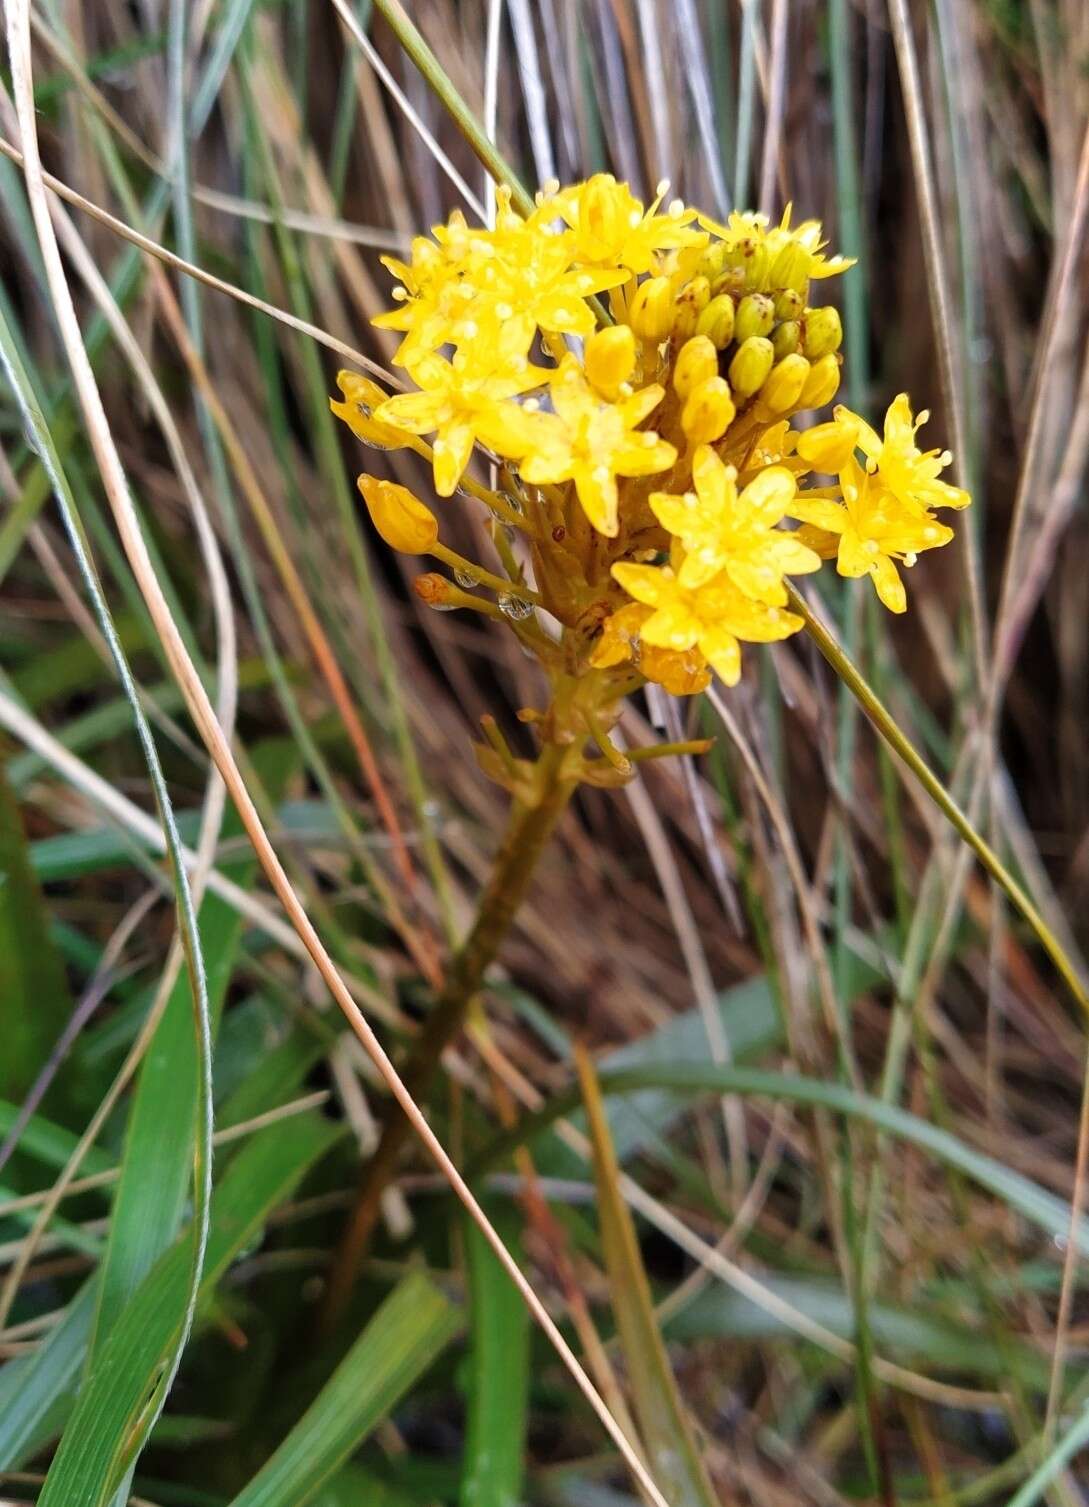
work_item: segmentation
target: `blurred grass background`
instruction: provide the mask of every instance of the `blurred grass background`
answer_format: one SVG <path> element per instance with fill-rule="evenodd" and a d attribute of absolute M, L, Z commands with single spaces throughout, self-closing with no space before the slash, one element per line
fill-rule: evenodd
<path fill-rule="evenodd" d="M 582 790 L 547 858 L 477 1021 L 455 1054 L 429 1115 L 672 1503 L 1080 1503 L 1089 1482 L 1089 1362 L 1084 1285 L 1085 1032 L 1039 951 L 876 741 L 805 641 L 751 653 L 746 682 L 701 706 L 633 704 L 623 726 L 631 743 L 700 728 L 718 739 L 706 759 L 657 764 L 623 793 Z M 73 392 L 18 164 L 0 159 L 0 311 L 9 379 L 0 399 L 0 868 L 0 1488 L 11 1501 L 218 1504 L 616 1504 L 637 1499 L 619 1458 L 431 1163 L 413 1150 L 346 1320 L 329 1336 L 317 1324 L 322 1281 L 384 1098 L 264 886 L 192 726 L 113 526 Z M 1080 0 L 420 0 L 409 9 L 450 77 L 530 185 L 610 169 L 648 196 L 657 181 L 717 216 L 733 205 L 817 216 L 859 267 L 839 282 L 847 335 L 846 399 L 875 418 L 901 389 L 934 411 L 926 442 L 951 445 L 976 500 L 957 545 L 911 572 L 909 616 L 894 622 L 833 581 L 823 606 L 911 735 L 1001 850 L 1076 957 L 1089 938 L 1089 661 L 1084 483 L 1089 437 L 1085 230 L 1089 203 L 1089 13 Z M 516 744 L 538 687 L 509 635 L 416 604 L 407 571 L 366 533 L 353 485 L 364 465 L 424 487 L 413 458 L 358 452 L 328 415 L 338 351 L 127 246 L 110 227 L 75 209 L 61 235 L 85 336 L 152 560 L 294 884 L 389 1050 L 399 1056 L 427 1007 L 437 959 L 466 924 L 501 826 L 504 797 L 477 772 L 469 743 L 489 711 Z M 392 349 L 367 323 L 390 299 L 379 257 L 486 190 L 483 173 L 374 6 L 325 0 L 39 1 L 31 10 L 35 101 L 44 165 L 77 193 L 204 270 L 381 363 Z M 131 664 L 183 844 L 201 851 L 194 877 L 210 1024 L 217 1141 L 208 1220 L 190 1188 L 203 1070 L 147 763 L 106 643 L 112 631 Z M 184 1342 L 195 1225 L 209 1235 L 193 1330 L 161 1416 L 149 1404 Z M 474 556 L 480 522 L 455 500 L 442 513 L 446 541 Z M 97 609 L 76 566 L 80 527 L 103 586 Z M 45 466 L 56 455 L 70 499 L 66 531 Z M 5 73 L 0 135 L 20 142 Z"/>

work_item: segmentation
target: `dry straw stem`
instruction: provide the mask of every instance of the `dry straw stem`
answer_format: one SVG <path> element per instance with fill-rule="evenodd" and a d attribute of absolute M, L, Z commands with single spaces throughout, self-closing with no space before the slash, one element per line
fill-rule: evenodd
<path fill-rule="evenodd" d="M 40 180 L 44 186 L 138 248 L 197 281 L 313 339 L 352 363 L 378 376 L 388 385 L 399 385 L 383 366 L 321 328 L 291 314 L 191 263 L 89 200 L 58 178 L 41 169 Z M 23 154 L 11 143 L 0 137 L 0 152 L 21 167 L 25 167 Z"/>
<path fill-rule="evenodd" d="M 160 824 L 61 744 L 8 694 L 0 689 L 0 725 L 40 757 L 113 820 L 155 854 L 165 854 L 166 846 Z M 300 936 L 264 900 L 246 890 L 216 868 L 209 870 L 206 887 L 297 960 L 308 960 L 309 954 Z M 381 994 L 358 978 L 349 975 L 348 984 L 354 996 L 373 1013 L 393 1026 L 404 1025 L 401 1017 Z M 189 874 L 197 872 L 197 853 L 182 845 L 181 856 Z M 169 882 L 164 875 L 162 882 L 165 889 Z"/>
<path fill-rule="evenodd" d="M 415 1102 L 350 993 L 307 914 L 269 840 L 214 711 L 171 614 L 146 549 L 132 505 L 127 482 L 84 345 L 50 217 L 39 151 L 33 92 L 28 0 L 8 0 L 6 11 L 14 97 L 22 135 L 25 181 L 56 317 L 90 439 L 123 546 L 192 717 L 226 785 L 264 871 L 329 990 L 424 1145 L 479 1228 L 622 1455 L 640 1486 L 658 1507 L 669 1507 L 538 1296 L 505 1246 Z"/>
<path fill-rule="evenodd" d="M 942 244 L 937 190 L 932 169 L 916 50 L 906 0 L 889 0 L 888 10 L 899 67 L 920 210 L 923 244 L 943 396 L 953 429 L 955 466 L 964 467 L 967 449 L 961 377 L 953 347 L 953 311 L 946 278 L 946 259 Z M 968 588 L 968 597 L 977 685 L 987 685 L 987 625 L 979 550 L 971 523 L 961 531 Z M 963 470 L 956 479 L 964 485 Z"/>
<path fill-rule="evenodd" d="M 792 586 L 788 585 L 789 606 L 805 620 L 805 627 L 839 678 L 847 685 L 878 732 L 913 774 L 942 813 L 1027 920 L 1083 1012 L 1089 1017 L 1089 996 L 1077 970 L 1063 946 L 1030 897 L 920 755 L 858 669 L 842 649 L 826 625 Z"/>

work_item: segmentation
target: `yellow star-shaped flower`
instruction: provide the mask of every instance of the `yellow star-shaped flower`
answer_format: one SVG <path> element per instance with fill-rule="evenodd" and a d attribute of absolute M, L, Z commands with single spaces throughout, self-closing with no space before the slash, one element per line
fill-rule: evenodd
<path fill-rule="evenodd" d="M 775 527 L 786 515 L 796 491 L 794 474 L 782 466 L 766 467 L 738 494 L 735 469 L 726 465 L 709 445 L 697 448 L 691 465 L 695 491 L 680 496 L 660 492 L 652 493 L 648 503 L 660 522 L 684 546 L 685 558 L 677 573 L 680 585 L 695 589 L 723 570 L 741 592 L 757 601 L 776 606 L 786 605 L 783 575 L 809 573 L 820 568 L 820 557 L 791 534 Z"/>
<path fill-rule="evenodd" d="M 698 248 L 707 244 L 710 236 L 690 225 L 695 213 L 677 206 L 665 214 L 658 213 L 664 194 L 664 187 L 647 209 L 632 193 L 627 183 L 619 183 L 612 174 L 598 173 L 585 182 L 565 190 L 543 202 L 536 216 L 559 214 L 571 230 L 578 260 L 584 263 L 622 267 L 632 274 L 642 274 L 654 268 L 658 253 L 685 248 Z"/>
<path fill-rule="evenodd" d="M 809 497 L 801 491 L 791 506 L 792 514 L 809 526 L 798 531 L 804 542 L 826 558 L 836 557 L 838 573 L 846 577 L 870 576 L 881 601 L 893 612 L 902 613 L 906 608 L 906 593 L 895 562 L 912 565 L 918 552 L 948 544 L 954 531 L 884 487 L 878 475 L 864 470 L 852 456 L 839 473 L 844 502 Z"/>
<path fill-rule="evenodd" d="M 671 566 L 654 566 L 621 562 L 613 565 L 611 574 L 634 599 L 656 609 L 641 627 L 643 643 L 681 653 L 696 648 L 728 686 L 738 683 L 741 666 L 740 641 L 769 642 L 784 639 L 802 627 L 802 618 L 778 608 L 754 601 L 739 590 L 723 571 L 695 589 L 685 588 Z"/>
<path fill-rule="evenodd" d="M 573 481 L 581 506 L 594 527 L 609 538 L 618 534 L 618 478 L 654 475 L 670 467 L 676 459 L 676 449 L 653 431 L 638 431 L 638 427 L 661 401 L 665 390 L 655 383 L 614 403 L 602 400 L 590 386 L 576 358 L 570 354 L 563 362 L 550 389 L 554 413 L 526 413 L 523 409 L 496 441 L 502 453 L 518 456 L 521 478 L 535 486 Z"/>
<path fill-rule="evenodd" d="M 511 346 L 511 331 L 492 331 L 473 346 L 471 355 L 459 349 L 452 361 L 433 352 L 414 358 L 408 369 L 422 391 L 395 395 L 387 399 L 373 414 L 378 421 L 420 436 L 435 432 L 432 444 L 435 487 L 440 496 L 452 495 L 468 463 L 475 442 L 479 440 L 493 448 L 503 434 L 508 415 L 517 420 L 522 410 L 508 400 L 541 384 L 550 373 L 531 364 Z"/>
<path fill-rule="evenodd" d="M 914 418 L 907 394 L 901 393 L 893 401 L 885 415 L 883 435 L 880 439 L 871 426 L 859 419 L 858 446 L 863 451 L 881 483 L 903 501 L 913 503 L 921 509 L 940 507 L 965 508 L 971 501 L 968 492 L 938 479 L 942 470 L 951 463 L 952 457 L 948 451 L 920 451 L 915 442 L 918 429 L 928 420 L 930 414 L 925 409 Z"/>
<path fill-rule="evenodd" d="M 705 689 L 710 678 L 705 662 L 696 648 L 685 651 L 675 651 L 645 644 L 642 639 L 642 628 L 655 609 L 638 602 L 629 602 L 607 619 L 589 661 L 596 668 L 608 668 L 632 662 L 646 679 L 660 685 L 671 694 L 679 696 L 695 694 Z"/>
<path fill-rule="evenodd" d="M 935 507 L 965 508 L 972 500 L 967 492 L 938 479 L 952 458 L 948 451 L 920 451 L 915 442 L 917 433 L 930 416 L 925 409 L 914 418 L 907 394 L 899 394 L 886 411 L 882 436 L 860 416 L 842 405 L 835 407 L 833 421 L 817 426 L 797 437 L 797 451 L 807 463 L 824 472 L 839 473 L 857 448 L 866 456 L 866 469 L 907 507 L 923 512 Z"/>
<path fill-rule="evenodd" d="M 518 232 L 507 231 L 499 255 L 482 265 L 475 280 L 479 290 L 478 303 L 495 318 L 503 322 L 515 319 L 527 322 L 531 337 L 534 326 L 548 333 L 590 336 L 595 329 L 595 318 L 586 298 L 627 281 L 627 270 L 615 266 L 593 268 L 576 265 L 573 238 L 565 234 L 551 233 L 525 223 Z"/>

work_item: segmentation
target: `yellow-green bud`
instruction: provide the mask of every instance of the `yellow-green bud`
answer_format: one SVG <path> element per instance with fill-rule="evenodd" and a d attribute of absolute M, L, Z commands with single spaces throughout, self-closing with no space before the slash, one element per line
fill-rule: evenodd
<path fill-rule="evenodd" d="M 735 408 L 728 383 L 720 376 L 712 376 L 692 389 L 682 410 L 681 421 L 682 428 L 691 445 L 710 443 L 722 437 L 735 415 Z"/>
<path fill-rule="evenodd" d="M 636 341 L 632 330 L 628 325 L 618 324 L 600 329 L 586 339 L 584 350 L 584 365 L 587 377 L 592 386 L 606 399 L 615 400 L 620 385 L 630 378 L 636 361 Z"/>
<path fill-rule="evenodd" d="M 726 267 L 718 277 L 712 280 L 712 295 L 717 296 L 721 294 L 729 295 L 736 301 L 745 291 L 745 267 L 735 265 Z"/>
<path fill-rule="evenodd" d="M 739 344 L 754 336 L 769 336 L 774 323 L 774 302 L 764 294 L 748 294 L 743 298 L 737 308 L 735 322 L 735 338 Z"/>
<path fill-rule="evenodd" d="M 754 335 L 743 342 L 732 359 L 729 369 L 729 379 L 733 392 L 742 399 L 750 397 L 762 387 L 774 363 L 774 350 L 770 340 Z"/>
<path fill-rule="evenodd" d="M 672 381 L 674 389 L 681 399 L 686 399 L 694 388 L 710 378 L 718 375 L 718 353 L 712 341 L 705 335 L 696 335 L 685 342 L 679 351 L 674 365 Z"/>
<path fill-rule="evenodd" d="M 699 316 L 710 300 L 710 283 L 706 277 L 698 276 L 691 279 L 681 290 L 676 301 L 673 328 L 673 333 L 677 338 L 684 339 L 695 333 Z"/>
<path fill-rule="evenodd" d="M 801 343 L 801 327 L 797 320 L 787 320 L 775 326 L 770 336 L 777 359 L 781 359 L 798 351 Z"/>
<path fill-rule="evenodd" d="M 404 486 L 362 474 L 358 479 L 358 487 L 365 501 L 374 527 L 385 542 L 392 548 L 408 554 L 420 554 L 428 552 L 437 539 L 438 525 L 433 513 Z"/>
<path fill-rule="evenodd" d="M 697 273 L 706 277 L 712 283 L 722 274 L 725 262 L 726 247 L 720 242 L 713 242 L 703 252 L 697 265 Z"/>
<path fill-rule="evenodd" d="M 711 299 L 697 319 L 696 334 L 707 336 L 718 350 L 724 349 L 730 342 L 733 337 L 735 322 L 735 306 L 731 297 L 724 293 Z"/>
<path fill-rule="evenodd" d="M 769 273 L 770 256 L 766 247 L 762 242 L 745 243 L 747 253 L 742 264 L 745 272 L 745 287 L 750 290 L 762 290 L 770 286 Z"/>
<path fill-rule="evenodd" d="M 784 288 L 775 297 L 775 310 L 776 318 L 782 320 L 797 320 L 801 318 L 805 308 L 805 301 L 799 292 L 791 288 Z"/>
<path fill-rule="evenodd" d="M 786 414 L 796 407 L 810 372 L 810 364 L 802 355 L 789 354 L 774 366 L 760 390 L 760 403 L 774 414 Z"/>
<path fill-rule="evenodd" d="M 804 353 L 813 361 L 838 350 L 842 342 L 843 334 L 840 316 L 834 305 L 807 310 L 804 321 Z"/>
<path fill-rule="evenodd" d="M 812 262 L 811 253 L 797 241 L 791 239 L 777 254 L 769 270 L 768 281 L 771 286 L 782 289 L 790 288 L 804 293 L 808 285 L 809 268 Z"/>
<path fill-rule="evenodd" d="M 835 395 L 840 385 L 840 358 L 834 353 L 829 353 L 813 363 L 799 398 L 798 405 L 799 409 L 815 409 L 825 406 Z"/>
<path fill-rule="evenodd" d="M 631 301 L 629 312 L 629 323 L 636 336 L 649 344 L 658 345 L 667 338 L 672 331 L 675 309 L 673 293 L 669 279 L 665 277 L 654 277 L 640 284 Z"/>

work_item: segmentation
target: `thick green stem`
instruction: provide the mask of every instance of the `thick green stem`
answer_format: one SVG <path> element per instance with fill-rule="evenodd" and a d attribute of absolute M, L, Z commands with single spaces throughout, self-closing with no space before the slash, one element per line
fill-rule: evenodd
<path fill-rule="evenodd" d="M 527 892 L 538 861 L 577 784 L 568 769 L 569 748 L 549 743 L 538 758 L 536 799 L 516 800 L 487 886 L 480 899 L 473 926 L 451 963 L 444 987 L 411 1052 L 403 1071 L 404 1082 L 416 1100 L 426 1098 L 444 1050 L 460 1033 L 469 1008 Z M 392 1101 L 387 1111 L 377 1149 L 364 1167 L 354 1207 L 333 1261 L 325 1302 L 325 1325 L 333 1325 L 347 1301 L 379 1215 L 382 1196 L 390 1182 L 411 1129 L 406 1117 Z"/>
<path fill-rule="evenodd" d="M 787 584 L 790 609 L 802 617 L 808 632 L 839 678 L 849 688 L 882 738 L 916 777 L 921 785 L 1029 924 L 1083 1011 L 1089 1017 L 1089 995 L 1071 959 L 1027 892 L 994 851 L 909 740 L 871 686 L 822 621 L 816 617 L 799 593 Z"/>
<path fill-rule="evenodd" d="M 495 146 L 405 10 L 399 0 L 376 0 L 376 6 L 395 34 L 401 46 L 414 63 L 484 167 L 496 182 L 510 187 L 513 207 L 522 215 L 530 215 L 534 206 L 533 198 L 522 184 L 512 168 Z"/>

